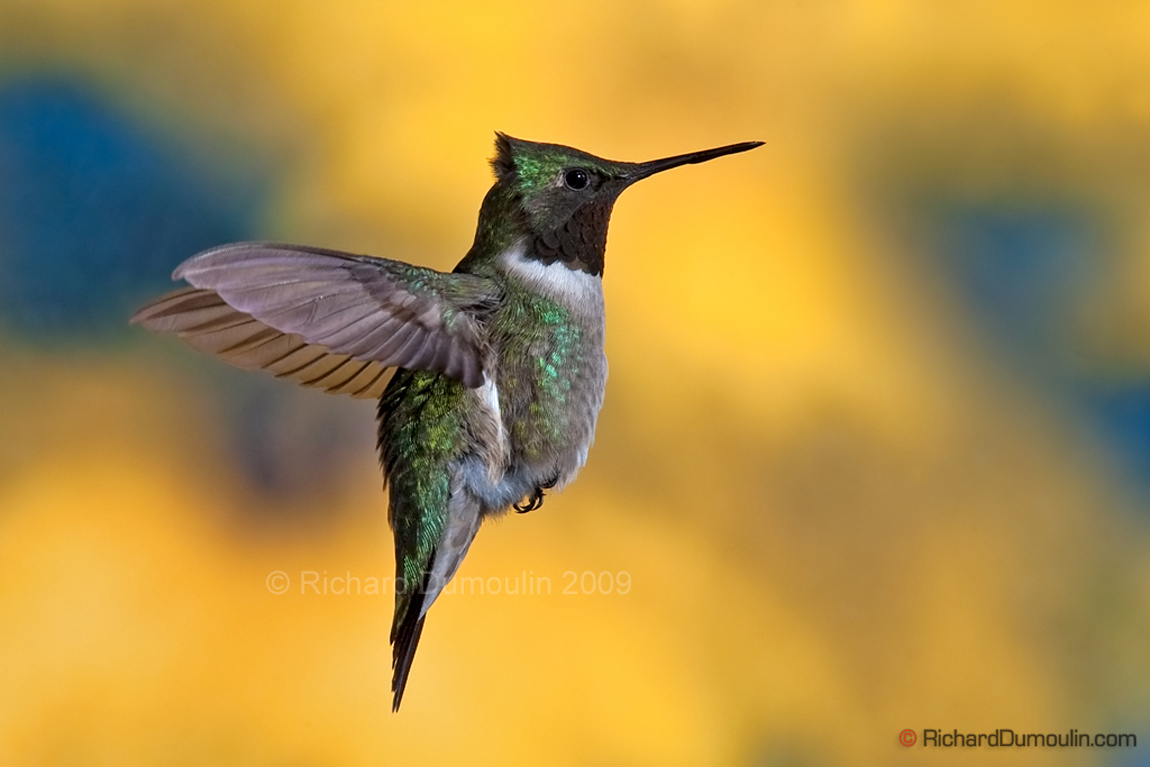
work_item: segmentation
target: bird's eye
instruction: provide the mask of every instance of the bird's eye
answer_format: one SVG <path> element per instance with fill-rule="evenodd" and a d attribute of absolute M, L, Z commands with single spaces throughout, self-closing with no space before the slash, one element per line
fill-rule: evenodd
<path fill-rule="evenodd" d="M 590 180 L 588 172 L 582 169 L 570 169 L 564 175 L 564 183 L 569 189 L 577 191 L 584 189 L 588 186 Z"/>

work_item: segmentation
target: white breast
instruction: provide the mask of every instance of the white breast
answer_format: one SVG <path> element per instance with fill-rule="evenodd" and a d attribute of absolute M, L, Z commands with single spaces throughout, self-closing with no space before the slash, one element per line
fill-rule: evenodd
<path fill-rule="evenodd" d="M 571 269 L 559 262 L 547 264 L 525 257 L 525 245 L 518 242 L 501 256 L 501 262 L 508 275 L 518 279 L 525 287 L 554 299 L 570 310 L 586 317 L 602 317 L 604 312 L 604 303 L 601 277 L 581 271 Z"/>

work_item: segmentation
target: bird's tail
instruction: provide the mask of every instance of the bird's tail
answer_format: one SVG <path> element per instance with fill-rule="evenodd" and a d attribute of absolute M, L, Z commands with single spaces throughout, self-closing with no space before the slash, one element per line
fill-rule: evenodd
<path fill-rule="evenodd" d="M 423 608 L 425 600 L 428 573 L 417 591 L 409 595 L 401 609 L 403 614 L 397 613 L 394 620 L 390 639 L 393 646 L 393 676 L 391 689 L 393 693 L 393 712 L 397 712 L 400 706 L 410 670 L 425 621 L 425 612 Z"/>
<path fill-rule="evenodd" d="M 427 611 L 458 570 L 478 530 L 481 520 L 480 503 L 457 485 L 451 495 L 445 527 L 417 589 L 409 593 L 397 594 L 396 612 L 391 635 L 393 650 L 393 711 L 398 711 L 424 623 Z"/>

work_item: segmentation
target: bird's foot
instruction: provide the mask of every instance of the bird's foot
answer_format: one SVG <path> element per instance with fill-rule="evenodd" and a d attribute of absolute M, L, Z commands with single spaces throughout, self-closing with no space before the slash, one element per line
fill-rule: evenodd
<path fill-rule="evenodd" d="M 544 501 L 544 492 L 542 487 L 536 487 L 530 496 L 524 501 L 514 504 L 513 507 L 518 513 L 527 513 L 535 510 L 541 507 Z"/>
<path fill-rule="evenodd" d="M 527 513 L 541 508 L 544 502 L 545 490 L 552 488 L 558 481 L 558 475 L 540 486 L 536 486 L 532 493 L 526 500 L 519 503 L 513 504 L 513 508 L 519 513 Z"/>

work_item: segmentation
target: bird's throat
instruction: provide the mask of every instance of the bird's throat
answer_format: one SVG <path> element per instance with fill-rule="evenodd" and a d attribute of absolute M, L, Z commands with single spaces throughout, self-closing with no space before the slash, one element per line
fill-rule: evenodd
<path fill-rule="evenodd" d="M 561 228 L 534 236 L 525 254 L 528 258 L 533 258 L 545 265 L 560 264 L 569 269 L 600 277 L 603 272 L 607 233 L 612 207 L 609 203 L 586 205 L 577 210 Z"/>

